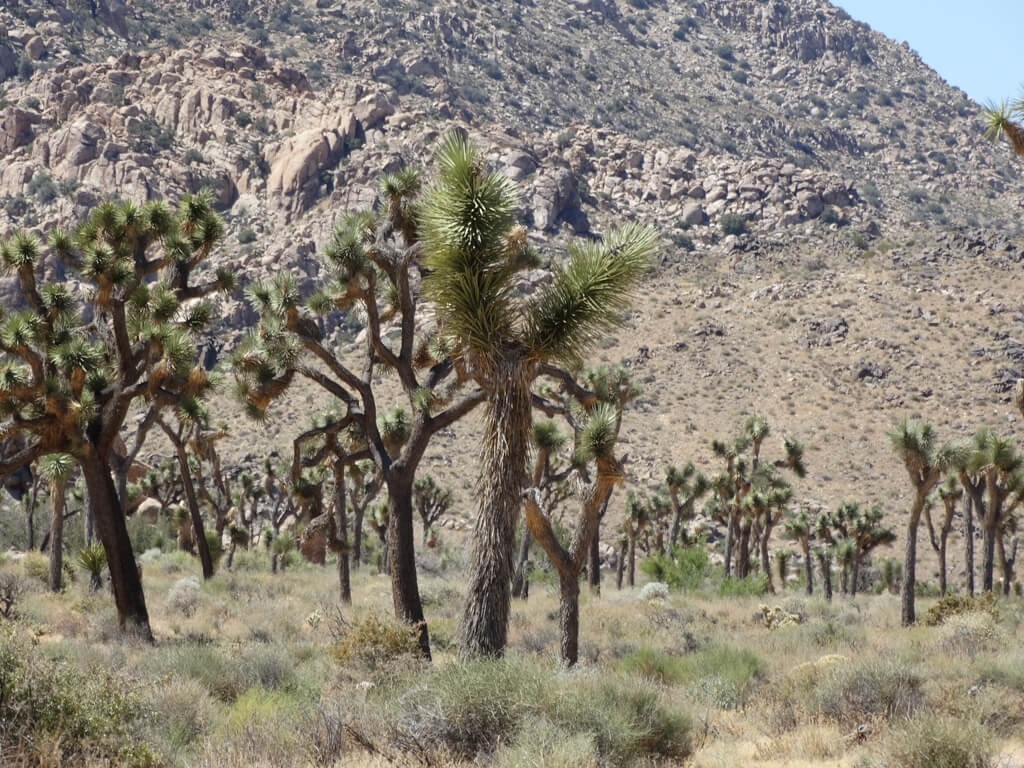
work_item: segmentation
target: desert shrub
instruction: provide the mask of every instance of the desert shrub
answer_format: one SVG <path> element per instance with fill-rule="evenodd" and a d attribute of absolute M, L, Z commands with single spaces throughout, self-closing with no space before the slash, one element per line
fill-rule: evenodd
<path fill-rule="evenodd" d="M 137 726 L 145 714 L 136 696 L 128 691 L 125 681 L 113 677 L 99 669 L 82 670 L 64 660 L 47 658 L 13 625 L 0 628 L 0 755 L 17 748 L 30 764 L 111 764 L 121 766 L 156 766 L 159 762 L 148 747 L 136 741 Z"/>
<path fill-rule="evenodd" d="M 404 624 L 377 611 L 371 611 L 364 617 L 349 623 L 340 614 L 335 617 L 333 627 L 336 639 L 330 650 L 331 657 L 341 664 L 366 667 L 372 670 L 379 670 L 398 660 L 415 658 L 419 653 L 418 628 L 412 625 Z"/>
<path fill-rule="evenodd" d="M 203 154 L 197 148 L 189 148 L 185 153 L 182 160 L 187 164 L 203 164 L 205 161 Z"/>
<path fill-rule="evenodd" d="M 707 573 L 709 561 L 703 546 L 697 545 L 686 548 L 674 548 L 669 554 L 655 554 L 640 562 L 640 570 L 654 580 L 666 583 L 671 590 L 690 591 L 700 587 Z"/>
<path fill-rule="evenodd" d="M 668 585 L 662 582 L 649 582 L 642 587 L 639 595 L 640 599 L 645 601 L 660 600 L 669 600 L 669 590 Z"/>
<path fill-rule="evenodd" d="M 45 204 L 54 200 L 58 197 L 59 191 L 51 176 L 43 171 L 36 171 L 28 185 L 28 193 L 40 203 Z"/>
<path fill-rule="evenodd" d="M 250 244 L 256 241 L 257 237 L 255 231 L 250 228 L 245 228 L 239 232 L 238 237 L 239 244 Z"/>
<path fill-rule="evenodd" d="M 764 668 L 760 659 L 751 651 L 724 645 L 708 647 L 689 656 L 674 656 L 646 647 L 638 648 L 624 657 L 619 666 L 620 671 L 665 685 L 685 685 L 695 696 L 722 709 L 732 709 L 742 704 L 758 681 L 764 676 Z"/>
<path fill-rule="evenodd" d="M 588 741 L 592 743 L 600 765 L 628 766 L 643 758 L 685 758 L 691 751 L 692 719 L 685 713 L 669 710 L 662 703 L 657 689 L 632 679 L 557 676 L 555 670 L 536 662 L 513 659 L 477 659 L 464 664 L 451 664 L 433 671 L 396 699 L 401 703 L 390 725 L 397 745 L 421 753 L 424 748 L 466 759 L 493 752 L 497 744 L 510 744 L 504 758 L 506 765 L 512 754 L 536 751 L 529 735 L 553 727 L 566 743 L 571 741 L 586 755 Z"/>
<path fill-rule="evenodd" d="M 217 705 L 209 693 L 198 681 L 190 679 L 171 679 L 162 684 L 151 686 L 147 692 L 145 701 L 147 708 L 151 713 L 151 737 L 165 752 L 173 754 L 195 742 L 208 732 L 217 715 Z"/>
<path fill-rule="evenodd" d="M 826 206 L 820 215 L 820 220 L 826 224 L 838 224 L 842 219 L 840 212 L 833 206 Z"/>
<path fill-rule="evenodd" d="M 722 215 L 719 222 L 721 230 L 725 235 L 742 235 L 746 230 L 746 218 L 738 214 L 727 213 Z"/>
<path fill-rule="evenodd" d="M 929 713 L 915 717 L 903 726 L 888 733 L 883 748 L 883 761 L 879 764 L 891 768 L 988 768 L 993 765 L 993 749 L 991 736 L 983 726 L 978 723 Z"/>
<path fill-rule="evenodd" d="M 925 617 L 925 623 L 929 626 L 936 626 L 946 621 L 949 617 L 974 612 L 988 613 L 993 619 L 998 619 L 999 613 L 997 599 L 994 592 L 986 592 L 974 598 L 968 595 L 948 595 L 940 599 L 927 610 Z"/>
<path fill-rule="evenodd" d="M 922 702 L 921 679 L 915 670 L 896 660 L 869 656 L 849 663 L 836 665 L 810 693 L 809 709 L 813 712 L 838 721 L 846 725 L 861 723 L 874 717 L 892 718 L 910 716 Z"/>
<path fill-rule="evenodd" d="M 199 582 L 192 578 L 182 578 L 177 581 L 168 592 L 166 602 L 168 610 L 186 617 L 191 617 L 195 613 L 200 601 Z"/>
<path fill-rule="evenodd" d="M 762 596 L 768 592 L 768 578 L 765 574 L 749 575 L 743 579 L 728 577 L 724 578 L 717 588 L 718 595 L 724 597 L 741 597 Z"/>
<path fill-rule="evenodd" d="M 141 515 L 132 515 L 126 522 L 130 539 L 132 543 L 132 548 L 135 555 L 140 555 L 151 549 L 161 550 L 170 543 L 170 539 L 163 525 L 153 525 Z"/>
<path fill-rule="evenodd" d="M 0 572 L 0 618 L 7 619 L 13 619 L 16 614 L 17 604 L 24 592 L 25 588 L 23 582 L 16 574 L 8 572 Z"/>
<path fill-rule="evenodd" d="M 695 244 L 691 237 L 683 232 L 674 232 L 669 236 L 675 246 L 689 253 L 695 250 Z"/>
<path fill-rule="evenodd" d="M 981 662 L 978 669 L 979 677 L 983 682 L 995 682 L 1024 694 L 1024 651 L 1018 650 L 1015 654 L 1005 655 L 997 659 Z"/>
<path fill-rule="evenodd" d="M 206 530 L 204 533 L 210 553 L 212 561 L 215 567 L 219 562 L 224 552 L 222 540 L 215 530 Z"/>
<path fill-rule="evenodd" d="M 495 756 L 495 767 L 500 768 L 520 768 L 524 766 L 544 766 L 548 768 L 595 768 L 598 764 L 598 753 L 593 734 L 581 733 L 567 736 L 561 728 L 544 716 L 526 721 L 512 742 L 500 744 Z"/>
<path fill-rule="evenodd" d="M 980 612 L 972 612 L 948 617 L 939 628 L 936 645 L 939 650 L 949 655 L 974 657 L 976 653 L 1001 647 L 1006 637 L 991 614 Z"/>

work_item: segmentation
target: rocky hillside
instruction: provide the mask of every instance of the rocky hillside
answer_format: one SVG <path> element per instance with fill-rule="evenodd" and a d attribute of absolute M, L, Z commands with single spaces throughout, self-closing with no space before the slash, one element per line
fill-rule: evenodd
<path fill-rule="evenodd" d="M 607 342 L 599 357 L 639 367 L 649 391 L 644 407 L 660 427 L 636 430 L 635 473 L 642 483 L 670 459 L 707 458 L 706 438 L 729 431 L 744 412 L 767 411 L 780 427 L 812 439 L 810 491 L 825 504 L 851 493 L 893 503 L 903 489 L 898 472 L 873 471 L 887 423 L 912 409 L 930 413 L 952 436 L 1006 415 L 1005 388 L 1024 368 L 1024 309 L 1015 298 L 1022 191 L 1020 171 L 1004 149 L 982 144 L 979 107 L 928 69 L 908 46 L 884 38 L 823 0 L 501 0 L 441 3 L 406 0 L 9 0 L 0 13 L 0 232 L 70 221 L 106 195 L 145 200 L 211 187 L 234 234 L 218 260 L 240 266 L 248 280 L 287 268 L 307 282 L 316 276 L 315 253 L 339 212 L 373 203 L 378 172 L 427 161 L 440 133 L 454 125 L 465 127 L 488 149 L 490 159 L 521 184 L 522 217 L 545 249 L 629 217 L 653 222 L 665 232 L 663 261 L 628 333 Z M 240 294 L 225 307 L 224 344 L 250 316 Z M 455 446 L 438 464 L 460 465 Z M 0 283 L 4 304 L 14 301 L 9 284 Z"/>

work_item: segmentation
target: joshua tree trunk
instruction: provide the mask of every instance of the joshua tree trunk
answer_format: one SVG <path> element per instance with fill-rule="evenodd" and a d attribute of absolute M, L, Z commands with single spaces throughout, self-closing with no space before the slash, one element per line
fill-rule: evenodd
<path fill-rule="evenodd" d="M 588 582 L 591 594 L 600 595 L 601 572 L 600 574 L 600 552 L 599 529 L 597 530 L 590 543 L 588 554 Z"/>
<path fill-rule="evenodd" d="M 851 574 L 850 595 L 851 599 L 856 597 L 858 588 L 859 575 L 862 553 L 857 553 L 852 561 Z"/>
<path fill-rule="evenodd" d="M 627 554 L 627 545 L 626 541 L 621 541 L 620 543 L 616 567 L 616 584 L 617 590 L 621 591 L 623 583 L 624 570 Z"/>
<path fill-rule="evenodd" d="M 827 562 L 824 556 L 818 555 L 819 568 L 822 576 L 823 590 L 825 599 L 831 603 L 833 596 L 832 590 L 831 569 L 831 564 Z"/>
<path fill-rule="evenodd" d="M 901 594 L 901 620 L 903 626 L 909 626 L 915 623 L 916 550 L 918 528 L 921 515 L 925 501 L 924 497 L 918 494 L 911 512 L 908 524 L 903 572 L 903 580 Z"/>
<path fill-rule="evenodd" d="M 949 530 L 946 526 L 940 531 L 938 556 L 939 560 L 939 570 L 940 592 L 943 597 L 947 595 L 947 542 Z"/>
<path fill-rule="evenodd" d="M 339 460 L 334 462 L 333 470 L 334 474 L 334 512 L 336 524 L 336 542 L 338 558 L 339 598 L 343 604 L 351 604 L 351 590 L 347 522 L 345 478 L 345 467 L 343 462 Z"/>
<path fill-rule="evenodd" d="M 363 526 L 364 508 L 360 505 L 355 506 L 353 518 L 353 535 L 352 558 L 352 566 L 356 571 L 360 568 L 362 556 L 362 546 Z"/>
<path fill-rule="evenodd" d="M 521 498 L 529 452 L 529 436 L 532 414 L 530 366 L 514 354 L 491 370 L 492 389 L 485 405 L 483 449 L 477 519 L 473 539 L 472 565 L 461 632 L 461 654 L 463 658 L 480 655 L 501 656 L 505 650 L 510 607 L 515 531 L 522 507 Z"/>
<path fill-rule="evenodd" d="M 997 538 L 997 544 L 999 557 L 1003 576 L 1002 594 L 1007 597 L 1011 591 L 1011 586 L 1014 575 L 1014 567 L 1016 558 L 1017 542 L 1015 538 L 1008 554 L 1005 544 L 1005 535 L 1001 533 Z"/>
<path fill-rule="evenodd" d="M 986 524 L 983 530 L 983 581 L 982 588 L 983 592 L 989 592 L 993 591 L 994 578 L 994 567 L 996 536 L 994 528 Z"/>
<path fill-rule="evenodd" d="M 803 558 L 805 568 L 806 594 L 810 596 L 813 595 L 813 570 L 809 548 L 809 543 L 802 543 Z"/>
<path fill-rule="evenodd" d="M 134 557 L 123 510 L 120 505 L 107 461 L 96 454 L 95 448 L 90 446 L 89 454 L 79 459 L 89 494 L 89 502 L 94 514 L 96 530 L 104 548 L 121 629 L 135 633 L 152 643 L 153 637 L 150 627 L 141 578 Z"/>
<path fill-rule="evenodd" d="M 387 543 L 395 614 L 397 618 L 417 626 L 419 646 L 423 657 L 430 660 L 430 649 L 429 636 L 418 588 L 415 556 L 412 491 L 414 470 L 398 471 L 392 466 L 387 484 L 389 498 Z"/>
<path fill-rule="evenodd" d="M 965 527 L 964 536 L 965 554 L 966 584 L 968 595 L 973 597 L 975 593 L 974 558 L 974 525 L 973 514 L 974 500 L 972 496 L 965 491 L 964 493 L 965 499 Z"/>
<path fill-rule="evenodd" d="M 560 650 L 562 662 L 568 667 L 574 666 L 578 659 L 579 609 L 579 586 L 578 575 L 560 574 L 560 604 L 559 615 L 560 637 Z"/>
<path fill-rule="evenodd" d="M 627 580 L 628 586 L 633 587 L 635 586 L 635 566 L 636 544 L 636 535 L 629 536 L 628 555 L 628 567 Z"/>
<path fill-rule="evenodd" d="M 771 530 L 771 527 L 766 527 L 759 539 L 759 545 L 762 571 L 767 575 L 767 583 L 769 592 L 773 594 L 776 592 L 773 580 L 768 547 Z M 780 588 L 785 589 L 785 584 L 783 583 Z"/>
<path fill-rule="evenodd" d="M 525 600 L 528 598 L 528 580 L 527 567 L 530 547 L 532 542 L 532 537 L 527 526 L 524 523 L 521 539 L 515 572 L 513 577 L 512 590 L 513 597 Z"/>
<path fill-rule="evenodd" d="M 204 526 L 195 489 L 188 464 L 184 443 L 176 439 L 165 426 L 165 431 L 171 439 L 175 446 L 182 484 L 184 488 L 193 528 L 195 532 L 195 544 L 199 553 L 203 576 L 205 580 L 212 578 L 214 573 L 212 559 L 205 533 Z"/>
<path fill-rule="evenodd" d="M 55 593 L 60 592 L 62 584 L 63 527 L 65 502 L 66 481 L 65 477 L 55 477 L 51 484 L 51 514 L 49 538 L 49 589 Z"/>
<path fill-rule="evenodd" d="M 749 523 L 740 526 L 739 548 L 737 568 L 737 576 L 741 579 L 746 578 L 749 572 L 749 559 L 751 527 Z"/>
<path fill-rule="evenodd" d="M 728 510 L 727 515 L 728 521 L 725 544 L 724 563 L 724 574 L 727 578 L 731 576 L 732 570 L 732 557 L 734 541 L 734 533 L 735 521 L 732 512 Z"/>

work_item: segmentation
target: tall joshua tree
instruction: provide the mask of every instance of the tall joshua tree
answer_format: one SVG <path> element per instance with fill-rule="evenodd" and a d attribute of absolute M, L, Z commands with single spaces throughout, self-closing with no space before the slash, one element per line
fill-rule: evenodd
<path fill-rule="evenodd" d="M 40 456 L 68 452 L 82 470 L 97 532 L 105 551 L 121 627 L 152 639 L 143 590 L 127 531 L 124 510 L 113 480 L 111 459 L 119 434 L 132 407 L 143 398 L 163 409 L 204 391 L 208 377 L 196 361 L 195 337 L 213 318 L 213 308 L 203 297 L 234 285 L 231 271 L 221 270 L 207 282 L 193 283 L 194 276 L 221 239 L 224 224 L 211 209 L 208 195 L 184 198 L 176 214 L 163 204 L 101 203 L 73 234 L 57 229 L 48 236 L 49 254 L 36 236 L 16 234 L 1 247 L 3 272 L 15 274 L 27 309 L 3 316 L 0 334 L 0 438 L 22 438 L 25 447 L 0 463 L 0 476 L 6 476 Z M 88 288 L 80 295 L 67 283 L 39 285 L 40 268 L 47 257 L 59 259 L 67 270 L 77 273 Z"/>
<path fill-rule="evenodd" d="M 952 529 L 952 525 L 959 499 L 964 495 L 956 475 L 950 474 L 938 489 L 938 495 L 943 507 L 937 534 L 933 521 L 931 512 L 932 504 L 926 504 L 924 512 L 931 545 L 939 557 L 939 578 L 941 595 L 945 596 L 947 592 L 947 544 L 948 536 Z"/>
<path fill-rule="evenodd" d="M 933 425 L 918 419 L 908 419 L 897 424 L 888 434 L 888 439 L 893 450 L 903 462 L 911 482 L 914 494 L 908 519 L 901 597 L 901 618 L 903 626 L 911 626 L 915 621 L 916 550 L 918 527 L 928 496 L 942 478 L 942 473 L 952 466 L 956 451 L 950 443 L 939 447 Z"/>
<path fill-rule="evenodd" d="M 812 517 L 803 509 L 798 509 L 782 522 L 782 536 L 787 539 L 796 541 L 800 546 L 804 564 L 805 574 L 805 588 L 808 595 L 813 595 L 813 569 L 811 559 L 811 544 L 815 536 L 816 524 Z"/>
<path fill-rule="evenodd" d="M 296 376 L 307 379 L 341 402 L 340 428 L 357 428 L 366 447 L 355 459 L 372 459 L 388 497 L 386 536 L 395 614 L 399 619 L 418 625 L 421 652 L 429 657 L 429 641 L 416 574 L 413 495 L 415 473 L 431 440 L 442 430 L 447 429 L 484 400 L 484 390 L 473 386 L 461 360 L 454 358 L 423 320 L 423 302 L 420 290 L 421 258 L 425 244 L 420 234 L 421 178 L 416 171 L 409 169 L 382 177 L 376 209 L 342 217 L 320 259 L 328 279 L 305 302 L 291 277 L 283 274 L 270 283 L 251 286 L 247 292 L 260 314 L 259 328 L 236 350 L 233 360 L 238 395 L 253 417 L 261 418 L 273 400 L 283 394 Z M 365 319 L 365 344 L 355 360 L 350 360 L 323 339 L 318 322 L 334 311 L 357 312 Z M 396 382 L 407 409 L 407 437 L 401 442 L 390 440 L 381 418 L 386 409 L 385 392 L 376 376 L 381 372 Z"/>
<path fill-rule="evenodd" d="M 74 458 L 68 454 L 50 454 L 40 461 L 40 471 L 50 482 L 50 497 L 51 511 L 49 541 L 49 589 L 54 593 L 60 592 L 62 584 L 63 546 L 63 529 L 66 501 L 67 484 L 75 469 Z"/>
<path fill-rule="evenodd" d="M 483 160 L 466 138 L 453 134 L 445 140 L 438 155 L 439 173 L 436 185 L 426 194 L 421 221 L 429 274 L 425 280 L 425 292 L 435 303 L 439 330 L 456 357 L 458 367 L 486 392 L 476 521 L 466 605 L 460 631 L 462 656 L 500 655 L 506 646 L 515 528 L 520 512 L 530 443 L 532 382 L 552 364 L 576 368 L 591 345 L 608 330 L 618 325 L 640 278 L 652 261 L 657 237 L 652 230 L 629 224 L 609 233 L 603 241 L 579 243 L 571 247 L 566 264 L 554 267 L 551 282 L 528 300 L 518 301 L 514 295 L 517 270 L 537 260 L 527 245 L 525 231 L 516 226 L 516 199 L 513 184 L 502 174 L 488 171 Z"/>
<path fill-rule="evenodd" d="M 562 413 L 574 427 L 578 471 L 580 511 L 571 543 L 567 548 L 560 543 L 554 532 L 550 517 L 543 508 L 539 491 L 532 489 L 527 493 L 524 508 L 528 527 L 549 558 L 558 574 L 560 587 L 560 604 L 561 660 L 567 666 L 573 666 L 578 659 L 579 605 L 579 576 L 587 557 L 591 538 L 597 535 L 600 511 L 615 485 L 623 481 L 622 465 L 613 453 L 622 417 L 614 405 L 598 402 L 586 413 L 582 422 L 578 422 L 567 407 Z M 586 468 L 589 462 L 594 462 L 594 478 L 590 478 Z"/>

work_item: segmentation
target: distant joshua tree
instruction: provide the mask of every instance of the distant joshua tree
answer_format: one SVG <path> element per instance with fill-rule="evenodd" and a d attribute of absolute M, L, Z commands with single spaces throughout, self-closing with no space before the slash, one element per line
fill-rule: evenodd
<path fill-rule="evenodd" d="M 939 570 L 940 592 L 943 597 L 947 594 L 947 539 L 951 530 L 958 502 L 964 494 L 955 474 L 950 474 L 938 489 L 938 495 L 943 507 L 937 534 L 933 521 L 931 512 L 933 504 L 926 504 L 924 514 L 928 530 L 930 543 L 937 554 L 939 559 Z"/>
<path fill-rule="evenodd" d="M 883 524 L 884 512 L 878 504 L 865 509 L 855 502 L 844 502 L 834 512 L 820 514 L 818 521 L 818 533 L 821 539 L 838 549 L 840 542 L 849 541 L 851 548 L 850 577 L 847 590 L 852 597 L 857 595 L 860 568 L 875 547 L 893 542 L 896 537 L 894 532 Z"/>
<path fill-rule="evenodd" d="M 898 424 L 887 434 L 891 447 L 904 464 L 913 487 L 914 495 L 908 520 L 906 545 L 903 572 L 901 602 L 901 618 L 903 626 L 910 626 L 915 622 L 916 548 L 919 523 L 929 495 L 942 478 L 942 473 L 954 465 L 955 447 L 949 444 L 938 446 L 934 426 L 918 419 L 907 419 Z"/>

